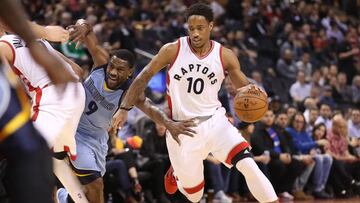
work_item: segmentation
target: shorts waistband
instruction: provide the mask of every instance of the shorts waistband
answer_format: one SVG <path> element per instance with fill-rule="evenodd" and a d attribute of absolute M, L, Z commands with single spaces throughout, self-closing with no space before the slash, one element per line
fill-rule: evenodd
<path fill-rule="evenodd" d="M 202 123 L 203 122 L 204 122 L 211 118 L 213 115 L 208 115 L 210 116 L 200 116 L 192 118 L 192 119 L 194 122 L 194 123 L 198 125 Z M 181 120 L 174 120 L 177 121 L 183 121 Z"/>

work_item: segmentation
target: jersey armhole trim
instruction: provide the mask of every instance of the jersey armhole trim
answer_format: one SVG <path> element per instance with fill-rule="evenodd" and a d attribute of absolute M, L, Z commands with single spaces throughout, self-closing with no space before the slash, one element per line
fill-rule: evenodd
<path fill-rule="evenodd" d="M 219 52 L 221 65 L 224 72 L 225 72 L 225 67 L 224 66 L 222 54 L 223 47 L 224 46 L 220 45 L 220 51 Z"/>
<path fill-rule="evenodd" d="M 15 51 L 12 45 L 8 42 L 4 40 L 0 40 L 0 42 L 2 42 L 6 44 L 11 48 L 13 55 L 12 60 L 12 64 L 10 65 L 14 66 L 15 58 Z"/>
<path fill-rule="evenodd" d="M 170 65 L 168 69 L 168 72 L 172 67 L 173 65 L 176 61 L 180 51 L 180 45 L 181 47 L 180 42 L 181 44 L 180 38 L 176 41 L 178 42 L 176 55 L 174 60 L 170 63 Z"/>

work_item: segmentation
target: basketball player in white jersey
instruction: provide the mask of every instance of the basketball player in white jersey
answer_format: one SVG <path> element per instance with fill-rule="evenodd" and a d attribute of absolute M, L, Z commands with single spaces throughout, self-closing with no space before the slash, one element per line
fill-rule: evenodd
<path fill-rule="evenodd" d="M 55 154 L 63 152 L 67 152 L 70 158 L 74 160 L 76 156 L 75 132 L 82 112 L 84 108 L 85 98 L 85 93 L 81 83 L 76 81 L 67 84 L 59 95 L 59 88 L 52 84 L 47 72 L 32 58 L 25 42 L 18 35 L 3 35 L 0 39 L 0 52 L 2 52 L 11 66 L 14 72 L 22 81 L 32 101 L 32 120 L 35 127 L 40 133 L 45 138 Z M 87 202 L 77 178 L 73 175 L 71 170 L 64 160 L 60 160 L 54 159 L 54 171 L 57 176 L 70 193 L 79 202 Z M 70 74 L 75 78 L 77 77 L 73 70 L 80 69 L 77 65 L 59 53 L 45 40 L 39 39 L 37 42 L 63 63 L 66 68 L 63 70 L 64 74 Z M 36 29 L 47 28 L 36 25 Z M 52 67 L 55 69 L 58 67 Z"/>
<path fill-rule="evenodd" d="M 203 161 L 209 153 L 228 167 L 235 166 L 244 176 L 251 192 L 259 202 L 279 202 L 276 194 L 270 182 L 260 170 L 252 158 L 249 149 L 249 145 L 225 116 L 225 111 L 218 100 L 218 92 L 225 76 L 223 72 L 227 71 L 236 88 L 240 88 L 249 85 L 249 81 L 241 71 L 239 61 L 231 50 L 223 47 L 217 42 L 210 40 L 210 34 L 213 27 L 213 13 L 210 7 L 204 4 L 193 4 L 187 11 L 187 19 L 189 36 L 180 38 L 175 42 L 164 45 L 157 54 L 133 82 L 121 105 L 121 110 L 114 116 L 115 124 L 122 123 L 127 114 L 125 109 L 130 109 L 136 100 L 137 94 L 143 92 L 150 78 L 164 67 L 169 65 L 167 83 L 168 102 L 171 112 L 172 119 L 179 120 L 194 118 L 198 122 L 198 126 L 194 128 L 197 133 L 192 137 L 182 135 L 178 136 L 167 134 L 167 145 L 172 166 L 168 171 L 165 177 L 165 188 L 168 193 L 174 193 L 179 189 L 191 202 L 197 202 L 202 198 L 204 188 Z"/>

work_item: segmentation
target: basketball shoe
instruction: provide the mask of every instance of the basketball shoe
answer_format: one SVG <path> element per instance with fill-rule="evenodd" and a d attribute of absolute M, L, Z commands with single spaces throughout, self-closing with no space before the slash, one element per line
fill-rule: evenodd
<path fill-rule="evenodd" d="M 164 183 L 165 189 L 168 194 L 174 194 L 177 190 L 178 189 L 176 179 L 173 174 L 174 171 L 171 165 L 170 167 L 165 175 L 164 179 Z"/>

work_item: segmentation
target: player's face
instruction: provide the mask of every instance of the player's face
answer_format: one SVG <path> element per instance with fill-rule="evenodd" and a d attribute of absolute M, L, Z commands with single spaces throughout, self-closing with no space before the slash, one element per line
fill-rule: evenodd
<path fill-rule="evenodd" d="M 213 27 L 213 22 L 208 22 L 204 16 L 197 15 L 193 15 L 188 18 L 188 28 L 189 36 L 191 41 L 191 45 L 195 48 L 200 48 L 204 46 L 210 39 L 210 33 Z"/>
<path fill-rule="evenodd" d="M 122 85 L 132 74 L 133 70 L 129 67 L 129 65 L 127 61 L 116 57 L 117 56 L 113 56 L 110 61 L 107 67 L 106 76 L 106 80 L 107 84 L 110 89 L 115 89 Z"/>

